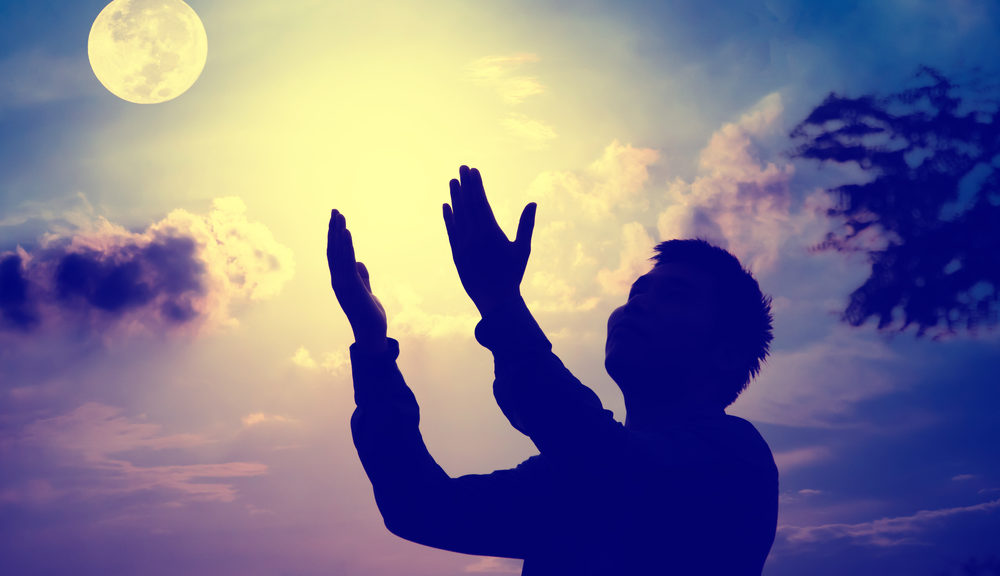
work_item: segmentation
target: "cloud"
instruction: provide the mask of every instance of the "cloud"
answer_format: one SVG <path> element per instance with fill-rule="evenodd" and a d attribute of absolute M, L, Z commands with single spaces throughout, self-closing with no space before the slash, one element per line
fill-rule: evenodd
<path fill-rule="evenodd" d="M 825 192 L 816 189 L 798 205 L 790 184 L 796 171 L 791 161 L 769 151 L 768 143 L 776 141 L 784 145 L 786 133 L 782 121 L 783 105 L 779 94 L 773 92 L 735 122 L 728 123 L 714 133 L 699 157 L 699 175 L 690 183 L 676 178 L 666 190 L 671 204 L 659 215 L 657 225 L 662 239 L 701 237 L 730 251 L 755 271 L 769 270 L 777 261 L 786 242 L 792 242 L 799 251 L 820 241 L 827 228 L 824 213 L 829 201 Z"/>
<path fill-rule="evenodd" d="M 775 453 L 774 458 L 776 464 L 780 472 L 784 473 L 796 469 L 806 467 L 815 463 L 826 461 L 831 458 L 831 453 L 830 449 L 824 446 L 813 446 Z M 807 492 L 799 490 L 800 495 Z"/>
<path fill-rule="evenodd" d="M 523 561 L 514 559 L 489 557 L 484 557 L 464 567 L 464 572 L 479 574 L 521 574 Z"/>
<path fill-rule="evenodd" d="M 544 93 L 544 88 L 536 77 L 516 74 L 519 69 L 526 64 L 537 63 L 540 59 L 536 54 L 518 54 L 510 56 L 491 56 L 482 58 L 473 62 L 468 65 L 468 73 L 473 82 L 488 88 L 500 96 L 505 105 L 511 107 L 520 105 L 529 97 Z M 502 128 L 515 140 L 522 143 L 527 150 L 542 150 L 547 148 L 551 141 L 558 137 L 554 128 L 548 124 L 521 112 L 510 112 L 499 121 Z"/>
<path fill-rule="evenodd" d="M 951 480 L 953 481 L 960 482 L 972 480 L 979 478 L 979 475 L 975 474 L 960 474 L 952 477 Z"/>
<path fill-rule="evenodd" d="M 598 281 L 605 293 L 623 297 L 627 296 L 632 283 L 641 275 L 646 273 L 652 268 L 652 264 L 649 260 L 654 251 L 655 242 L 642 225 L 637 222 L 632 222 L 624 225 L 622 231 L 622 244 L 619 267 L 614 270 L 603 269 L 598 272 Z"/>
<path fill-rule="evenodd" d="M 296 420 L 277 414 L 269 414 L 261 412 L 257 412 L 246 415 L 242 419 L 242 423 L 245 428 L 248 428 L 265 424 L 288 424 L 296 422 Z"/>
<path fill-rule="evenodd" d="M 390 316 L 390 333 L 403 337 L 408 336 L 420 336 L 434 338 L 441 338 L 454 336 L 467 337 L 472 334 L 480 318 L 477 314 L 460 314 L 454 315 L 433 313 L 424 309 L 422 297 L 409 287 L 401 285 L 397 286 L 393 295 L 395 300 L 392 310 L 399 310 Z"/>
<path fill-rule="evenodd" d="M 639 217 L 649 206 L 650 192 L 647 188 L 650 167 L 657 163 L 660 157 L 659 151 L 649 148 L 640 148 L 621 143 L 616 139 L 606 146 L 600 157 L 581 172 L 551 171 L 540 174 L 530 186 L 529 192 L 540 200 L 548 203 L 549 208 L 560 211 L 562 216 L 580 217 L 589 221 L 599 220 L 603 221 Z"/>
<path fill-rule="evenodd" d="M 344 351 L 327 352 L 320 361 L 315 360 L 310 350 L 304 346 L 300 346 L 290 359 L 293 364 L 305 370 L 312 371 L 322 370 L 327 373 L 334 376 L 339 376 L 349 373 L 350 366 L 348 353 Z"/>
<path fill-rule="evenodd" d="M 507 132 L 517 140 L 524 142 L 526 149 L 533 150 L 542 150 L 548 147 L 549 143 L 558 136 L 552 127 L 538 120 L 532 118 L 524 114 L 511 112 L 500 123 Z"/>
<path fill-rule="evenodd" d="M 967 506 L 932 510 L 922 510 L 908 516 L 885 518 L 854 524 L 834 523 L 808 527 L 788 526 L 779 527 L 778 532 L 787 541 L 793 543 L 814 543 L 835 540 L 847 540 L 856 544 L 883 547 L 890 547 L 917 543 L 915 536 L 936 522 L 949 517 L 973 513 L 990 513 L 1000 507 L 1000 499 Z"/>
<path fill-rule="evenodd" d="M 593 311 L 608 295 L 619 299 L 638 275 L 649 269 L 654 241 L 639 220 L 648 209 L 650 192 L 647 188 L 650 167 L 659 160 L 659 152 L 649 148 L 640 148 L 614 140 L 605 147 L 600 157 L 584 169 L 577 171 L 551 171 L 540 174 L 529 186 L 528 197 L 539 203 L 538 222 L 533 239 L 533 257 L 537 262 L 529 268 L 525 284 L 525 295 L 533 309 L 552 312 Z"/>
<path fill-rule="evenodd" d="M 303 346 L 297 349 L 295 353 L 291 358 L 292 363 L 302 368 L 309 369 L 314 369 L 318 366 L 316 362 L 313 358 L 309 350 Z"/>
<path fill-rule="evenodd" d="M 222 463 L 138 466 L 121 455 L 125 453 L 191 449 L 209 444 L 210 440 L 203 436 L 190 434 L 163 435 L 159 425 L 122 416 L 119 409 L 100 403 L 88 402 L 65 414 L 31 422 L 14 441 L 15 445 L 32 449 L 32 463 L 48 455 L 54 456 L 65 471 L 57 477 L 33 479 L 21 486 L 5 487 L 6 500 L 38 501 L 39 485 L 45 489 L 41 492 L 54 495 L 73 494 L 89 498 L 156 490 L 172 502 L 197 501 L 232 502 L 237 496 L 237 490 L 232 484 L 207 480 L 258 476 L 267 472 L 267 466 L 256 462 L 228 462 Z"/>
<path fill-rule="evenodd" d="M 584 312 L 622 301 L 631 282 L 649 268 L 656 241 L 701 236 L 730 250 L 755 272 L 765 292 L 774 295 L 777 340 L 766 369 L 732 409 L 751 419 L 793 426 L 826 427 L 858 425 L 854 410 L 858 404 L 900 388 L 900 360 L 888 343 L 874 335 L 860 334 L 840 324 L 836 314 L 855 279 L 867 273 L 867 262 L 808 251 L 831 228 L 825 212 L 832 201 L 819 180 L 843 175 L 818 175 L 792 164 L 785 153 L 789 145 L 781 96 L 772 93 L 735 120 L 717 129 L 699 155 L 698 175 L 690 180 L 676 178 L 657 182 L 652 176 L 661 156 L 658 151 L 612 140 L 596 160 L 582 170 L 543 172 L 529 185 L 527 198 L 539 204 L 532 259 L 522 288 L 530 307 L 541 312 Z"/>
<path fill-rule="evenodd" d="M 750 419 L 791 426 L 820 427 L 856 426 L 853 409 L 860 402 L 887 394 L 899 387 L 898 370 L 899 359 L 886 342 L 876 335 L 859 333 L 846 326 L 835 324 L 830 331 L 796 349 L 780 349 L 775 351 L 767 361 L 767 367 L 748 389 L 737 400 L 733 408 Z"/>
<path fill-rule="evenodd" d="M 29 333 L 38 328 L 108 335 L 108 331 L 153 332 L 184 327 L 198 329 L 237 324 L 230 316 L 231 304 L 268 298 L 276 295 L 295 272 L 291 251 L 276 241 L 264 225 L 246 220 L 244 203 L 236 197 L 216 198 L 208 215 L 197 215 L 177 209 L 142 232 L 132 232 L 101 217 L 77 213 L 52 224 L 54 229 L 42 237 L 39 247 L 30 252 L 20 247 L 15 251 L 0 255 L 0 331 Z"/>
<path fill-rule="evenodd" d="M 509 56 L 490 56 L 478 59 L 468 65 L 468 74 L 475 82 L 493 89 L 509 104 L 519 104 L 527 98 L 544 92 L 542 85 L 535 77 L 514 74 L 517 70 L 527 63 L 534 63 L 539 61 L 539 57 L 534 54 L 518 54 Z"/>
<path fill-rule="evenodd" d="M 531 274 L 529 281 L 533 298 L 529 307 L 536 312 L 579 311 L 586 311 L 593 310 L 600 300 L 597 296 L 583 299 L 577 299 L 577 289 L 564 279 L 549 271 L 539 271 Z"/>

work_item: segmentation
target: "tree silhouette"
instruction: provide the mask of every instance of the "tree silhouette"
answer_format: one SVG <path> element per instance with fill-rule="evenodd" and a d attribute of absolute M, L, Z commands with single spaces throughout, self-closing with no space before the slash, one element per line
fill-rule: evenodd
<path fill-rule="evenodd" d="M 915 325 L 918 337 L 928 333 L 936 337 L 996 326 L 1000 266 L 1000 118 L 996 89 L 975 78 L 963 85 L 956 84 L 934 69 L 923 67 L 915 76 L 915 86 L 884 97 L 869 95 L 851 98 L 832 93 L 790 133 L 797 144 L 792 156 L 828 162 L 854 163 L 870 177 L 869 181 L 830 188 L 837 201 L 827 214 L 842 226 L 814 249 L 869 253 L 871 276 L 851 293 L 842 320 L 858 327 L 874 316 L 879 330 L 904 330 Z"/>

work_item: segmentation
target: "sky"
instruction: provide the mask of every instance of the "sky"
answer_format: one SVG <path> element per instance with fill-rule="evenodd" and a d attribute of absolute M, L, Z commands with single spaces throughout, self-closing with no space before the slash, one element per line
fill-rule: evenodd
<path fill-rule="evenodd" d="M 532 443 L 509 426 L 492 399 L 492 358 L 472 338 L 478 317 L 455 274 L 440 211 L 460 164 L 479 167 L 500 225 L 512 235 L 523 204 L 539 203 L 532 253 L 521 291 L 565 364 L 623 421 L 622 396 L 603 369 L 604 325 L 661 240 L 698 235 L 724 246 L 749 266 L 774 302 L 775 338 L 768 364 L 728 412 L 750 420 L 769 443 L 780 471 L 779 531 L 763 574 L 952 574 L 1000 555 L 999 335 L 988 327 L 939 339 L 841 321 L 848 297 L 872 272 L 867 253 L 813 250 L 837 224 L 828 215 L 834 186 L 866 178 L 857 166 L 796 158 L 789 133 L 829 95 L 888 95 L 910 85 L 922 65 L 957 79 L 995 76 L 1000 66 L 1000 7 L 989 0 L 646 2 L 593 0 L 350 2 L 189 1 L 208 32 L 207 64 L 197 82 L 176 100 L 142 105 L 123 101 L 101 86 L 88 63 L 87 37 L 104 1 L 41 1 L 0 3 L 0 540 L 0 563 L 9 574 L 519 574 L 519 561 L 457 555 L 406 542 L 386 532 L 351 441 L 348 422 L 354 406 L 347 349 L 353 337 L 331 291 L 323 253 L 330 208 L 343 211 L 401 348 L 400 365 L 422 408 L 421 431 L 434 458 L 453 476 L 509 468 L 535 453 Z"/>

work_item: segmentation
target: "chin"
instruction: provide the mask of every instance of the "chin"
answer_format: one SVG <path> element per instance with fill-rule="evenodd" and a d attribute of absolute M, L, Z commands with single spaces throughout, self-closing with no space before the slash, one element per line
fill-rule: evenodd
<path fill-rule="evenodd" d="M 610 377 L 624 390 L 631 382 L 639 379 L 648 381 L 657 379 L 663 375 L 668 366 L 661 351 L 646 350 L 641 345 L 629 345 L 619 342 L 606 347 L 605 368 Z"/>

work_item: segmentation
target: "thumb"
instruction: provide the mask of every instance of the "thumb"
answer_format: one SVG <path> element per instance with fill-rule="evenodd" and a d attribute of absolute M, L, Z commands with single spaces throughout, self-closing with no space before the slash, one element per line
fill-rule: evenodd
<path fill-rule="evenodd" d="M 516 234 L 515 245 L 524 255 L 530 254 L 530 245 L 534 227 L 537 204 L 533 202 L 527 205 L 522 212 Z"/>

